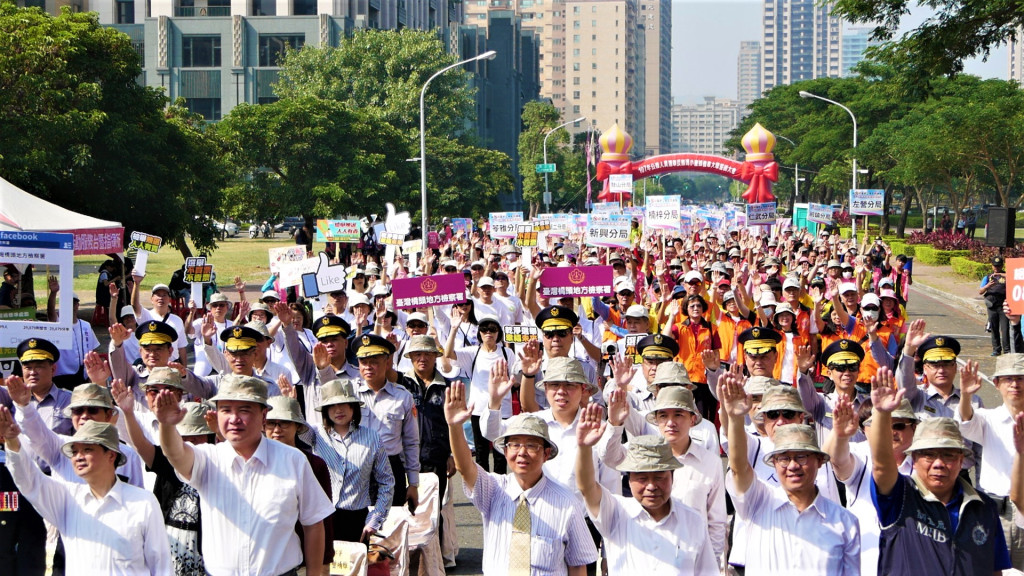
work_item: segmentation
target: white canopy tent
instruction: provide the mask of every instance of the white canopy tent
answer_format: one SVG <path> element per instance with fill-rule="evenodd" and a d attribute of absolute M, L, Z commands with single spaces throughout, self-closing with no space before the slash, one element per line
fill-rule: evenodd
<path fill-rule="evenodd" d="M 122 253 L 124 229 L 119 222 L 108 221 L 77 213 L 36 197 L 0 177 L 0 231 L 25 231 L 74 233 L 74 255 Z"/>

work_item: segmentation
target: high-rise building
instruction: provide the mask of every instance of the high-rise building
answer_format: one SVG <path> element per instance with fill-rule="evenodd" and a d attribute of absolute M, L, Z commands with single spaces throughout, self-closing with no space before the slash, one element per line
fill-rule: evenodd
<path fill-rule="evenodd" d="M 646 84 L 645 47 L 647 36 L 639 17 L 638 3 L 634 0 L 566 0 L 566 57 L 568 85 L 566 99 L 568 109 L 562 115 L 567 119 L 584 116 L 600 130 L 605 130 L 617 123 L 621 129 L 633 137 L 633 154 L 640 157 L 647 152 L 646 125 Z"/>
<path fill-rule="evenodd" d="M 686 105 L 676 104 L 672 106 L 673 142 L 673 153 L 694 153 L 722 155 L 726 152 L 725 144 L 731 133 L 739 124 L 741 118 L 739 101 L 735 100 L 711 97 L 705 97 L 704 102 L 694 105 Z"/>
<path fill-rule="evenodd" d="M 873 28 L 863 27 L 857 28 L 848 28 L 843 32 L 842 43 L 842 71 L 843 77 L 850 77 L 856 75 L 853 71 L 857 64 L 864 59 L 866 50 L 870 47 L 878 45 L 879 42 L 871 39 Z"/>
<path fill-rule="evenodd" d="M 761 44 L 757 41 L 741 41 L 737 63 L 737 97 L 741 110 L 741 114 L 745 115 L 750 104 L 761 97 Z"/>
<path fill-rule="evenodd" d="M 1018 27 L 1016 34 L 1016 38 L 1010 39 L 1008 43 L 1008 71 L 1007 78 L 1024 85 L 1024 28 Z"/>
<path fill-rule="evenodd" d="M 646 82 L 645 90 L 646 106 L 646 156 L 668 153 L 671 143 L 671 33 L 672 5 L 671 0 L 640 0 L 640 17 L 646 38 L 645 72 Z"/>
<path fill-rule="evenodd" d="M 842 73 L 842 25 L 839 19 L 831 15 L 832 3 L 820 4 L 818 0 L 764 0 L 763 9 L 762 64 L 762 92 L 779 85 L 786 85 L 798 81 L 822 77 L 840 77 Z"/>

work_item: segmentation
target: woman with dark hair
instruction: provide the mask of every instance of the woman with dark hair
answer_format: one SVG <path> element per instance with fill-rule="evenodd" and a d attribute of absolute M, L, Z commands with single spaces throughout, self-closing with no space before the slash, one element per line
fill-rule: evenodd
<path fill-rule="evenodd" d="M 334 539 L 352 542 L 368 542 L 368 537 L 383 526 L 392 503 L 395 482 L 388 456 L 377 434 L 368 426 L 361 426 L 361 403 L 351 380 L 336 379 L 324 384 L 321 389 L 321 404 L 315 408 L 322 414 L 322 425 L 312 426 L 315 433 L 312 437 L 314 453 L 324 459 L 330 470 L 332 498 L 336 508 L 333 518 Z M 371 479 L 375 482 L 377 489 L 375 498 L 371 503 Z M 372 505 L 373 511 L 368 513 L 368 508 Z"/>
<path fill-rule="evenodd" d="M 455 343 L 456 347 L 461 347 L 466 348 L 481 344 L 478 332 L 478 321 L 472 297 L 467 294 L 465 302 L 453 304 L 451 316 L 453 317 L 450 331 L 444 335 L 444 340 L 448 340 L 450 335 L 454 333 Z M 454 316 L 457 311 L 459 313 L 460 321 L 456 322 Z"/>
<path fill-rule="evenodd" d="M 799 347 L 809 344 L 809 338 L 800 334 L 796 321 L 796 315 L 789 303 L 782 303 L 777 306 L 771 321 L 772 326 L 782 335 L 782 339 L 776 347 L 778 353 L 773 375 L 777 379 L 787 384 L 794 384 L 799 373 L 797 357 L 797 351 Z"/>
<path fill-rule="evenodd" d="M 709 307 L 707 302 L 701 295 L 692 295 L 683 300 L 673 300 L 666 311 L 668 318 L 676 317 L 680 301 L 685 302 L 684 319 L 674 324 L 666 323 L 661 333 L 674 338 L 679 346 L 679 352 L 674 361 L 681 363 L 686 367 L 689 378 L 695 386 L 693 391 L 696 403 L 703 417 L 713 421 L 718 410 L 717 403 L 708 386 L 701 353 L 707 350 L 721 351 L 721 343 L 717 329 L 704 318 Z"/>

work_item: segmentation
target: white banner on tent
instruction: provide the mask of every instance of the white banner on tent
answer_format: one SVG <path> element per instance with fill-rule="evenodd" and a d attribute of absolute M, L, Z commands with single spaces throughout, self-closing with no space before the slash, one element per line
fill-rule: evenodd
<path fill-rule="evenodd" d="M 678 195 L 665 195 L 661 196 L 648 196 L 645 201 L 646 209 L 644 222 L 645 226 L 650 229 L 657 229 L 680 230 L 680 219 L 681 197 Z"/>

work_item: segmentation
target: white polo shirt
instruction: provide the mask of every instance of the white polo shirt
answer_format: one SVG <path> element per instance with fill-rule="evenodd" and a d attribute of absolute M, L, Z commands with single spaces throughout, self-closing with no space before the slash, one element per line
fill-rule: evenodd
<path fill-rule="evenodd" d="M 1013 437 L 1013 418 L 1005 404 L 992 409 L 974 408 L 974 414 L 971 420 L 965 422 L 961 420 L 959 410 L 954 410 L 954 420 L 959 424 L 961 432 L 965 439 L 978 443 L 984 447 L 984 452 L 981 460 L 980 473 L 977 484 L 982 490 L 997 496 L 1007 496 L 1010 492 L 1010 476 L 1015 451 Z"/>

